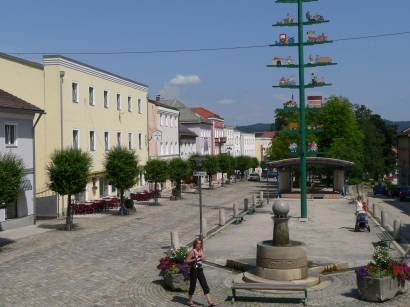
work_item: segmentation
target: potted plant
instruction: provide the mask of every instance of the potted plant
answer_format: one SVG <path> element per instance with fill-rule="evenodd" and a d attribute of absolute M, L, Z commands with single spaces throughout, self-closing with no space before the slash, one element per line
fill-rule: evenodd
<path fill-rule="evenodd" d="M 369 263 L 365 266 L 360 267 L 356 272 L 358 289 L 360 296 L 363 300 L 375 302 L 382 302 L 394 298 L 398 293 L 406 291 L 406 281 L 410 279 L 410 269 L 406 263 L 393 260 L 386 247 L 378 246 L 375 250 L 373 257 L 374 261 Z"/>
<path fill-rule="evenodd" d="M 165 257 L 161 258 L 158 267 L 160 274 L 163 278 L 164 283 L 165 287 L 173 291 L 182 291 L 187 292 L 189 289 L 189 283 L 190 269 L 189 265 L 185 263 L 185 261 L 188 251 L 187 247 L 182 247 L 174 251 L 173 248 L 167 252 Z"/>

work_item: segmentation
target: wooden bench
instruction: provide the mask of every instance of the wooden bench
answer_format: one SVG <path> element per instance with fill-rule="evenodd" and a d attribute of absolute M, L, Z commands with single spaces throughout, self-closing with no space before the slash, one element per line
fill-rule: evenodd
<path fill-rule="evenodd" d="M 301 300 L 306 307 L 307 305 L 308 296 L 307 294 L 307 290 L 306 286 L 302 285 L 277 285 L 261 283 L 237 283 L 233 282 L 231 287 L 232 291 L 232 297 L 231 299 L 232 303 L 236 303 L 235 302 L 236 297 L 237 299 L 236 290 L 268 290 L 283 291 L 287 291 L 304 292 L 304 298 L 301 298 Z"/>
<path fill-rule="evenodd" d="M 380 240 L 381 241 L 377 242 L 378 244 L 378 245 L 387 247 L 387 248 L 391 249 L 391 244 L 394 240 L 393 238 L 388 232 L 384 231 L 383 232 L 377 233 L 377 235 Z"/>

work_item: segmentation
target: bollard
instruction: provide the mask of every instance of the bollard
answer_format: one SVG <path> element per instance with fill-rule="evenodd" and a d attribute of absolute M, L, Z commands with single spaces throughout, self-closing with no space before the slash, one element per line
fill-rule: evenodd
<path fill-rule="evenodd" d="M 234 203 L 233 206 L 233 217 L 235 218 L 239 217 L 239 214 L 238 209 L 236 203 Z"/>
<path fill-rule="evenodd" d="M 205 238 L 207 237 L 208 231 L 207 222 L 205 218 L 202 219 L 203 236 Z"/>
<path fill-rule="evenodd" d="M 379 215 L 379 209 L 377 205 L 375 204 L 373 204 L 373 214 L 374 218 L 378 220 L 380 218 Z"/>
<path fill-rule="evenodd" d="M 381 210 L 381 215 L 380 222 L 381 226 L 385 228 L 387 224 L 387 212 L 386 212 L 383 210 Z"/>
<path fill-rule="evenodd" d="M 224 226 L 226 222 L 225 215 L 225 210 L 222 208 L 220 208 L 219 211 L 219 226 Z"/>
<path fill-rule="evenodd" d="M 171 249 L 172 249 L 176 250 L 180 248 L 180 243 L 179 236 L 178 232 L 172 232 L 170 233 L 171 237 Z"/>
<path fill-rule="evenodd" d="M 260 191 L 260 201 L 263 205 L 264 197 L 264 192 L 262 191 Z"/>
<path fill-rule="evenodd" d="M 245 198 L 244 201 L 244 210 L 246 213 L 249 209 L 249 202 L 248 198 Z"/>
<path fill-rule="evenodd" d="M 255 192 L 253 195 L 253 205 L 254 203 L 256 207 L 257 199 L 257 195 Z"/>
<path fill-rule="evenodd" d="M 393 237 L 395 240 L 399 240 L 400 239 L 401 225 L 401 220 L 397 219 L 395 219 L 394 222 Z"/>

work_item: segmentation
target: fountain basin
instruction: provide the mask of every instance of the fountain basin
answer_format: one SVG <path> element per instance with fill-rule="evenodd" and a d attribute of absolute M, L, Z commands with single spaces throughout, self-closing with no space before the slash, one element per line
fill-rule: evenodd
<path fill-rule="evenodd" d="M 254 272 L 259 277 L 270 280 L 285 281 L 299 280 L 306 279 L 308 275 L 307 255 L 302 242 L 294 241 L 290 241 L 286 246 L 273 246 L 273 240 L 258 242 L 257 247 L 256 268 Z"/>

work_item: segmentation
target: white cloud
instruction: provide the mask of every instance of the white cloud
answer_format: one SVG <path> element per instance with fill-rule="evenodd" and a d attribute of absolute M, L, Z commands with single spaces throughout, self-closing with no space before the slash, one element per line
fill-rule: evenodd
<path fill-rule="evenodd" d="M 201 80 L 199 76 L 197 75 L 177 75 L 177 76 L 169 81 L 169 84 L 175 86 L 196 85 L 201 83 Z"/>
<path fill-rule="evenodd" d="M 235 100 L 231 99 L 222 99 L 216 102 L 219 104 L 224 105 L 230 105 L 235 103 Z"/>

